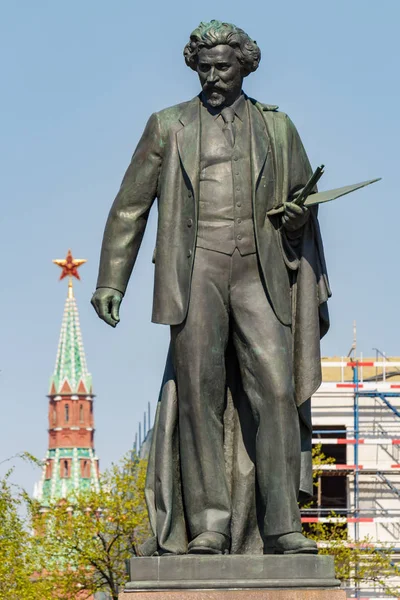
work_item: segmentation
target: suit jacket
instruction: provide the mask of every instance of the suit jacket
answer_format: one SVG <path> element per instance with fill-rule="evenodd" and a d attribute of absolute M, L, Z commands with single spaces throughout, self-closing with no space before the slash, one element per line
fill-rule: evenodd
<path fill-rule="evenodd" d="M 151 206 L 158 198 L 158 225 L 155 258 L 155 280 L 152 321 L 165 324 L 179 324 L 185 319 L 189 302 L 192 270 L 195 257 L 198 212 L 200 137 L 200 98 L 196 97 L 190 101 L 168 108 L 152 115 L 134 153 L 110 212 L 104 234 L 97 287 L 111 287 L 124 293 L 141 244 Z M 252 197 L 256 244 L 265 285 L 273 308 L 279 320 L 284 324 L 290 324 L 292 319 L 291 292 L 292 271 L 298 269 L 298 260 L 292 256 L 278 217 L 268 217 L 266 212 L 288 199 L 292 193 L 305 184 L 311 173 L 311 168 L 299 136 L 288 115 L 277 111 L 277 107 L 263 104 L 246 97 L 249 106 L 251 137 Z"/>

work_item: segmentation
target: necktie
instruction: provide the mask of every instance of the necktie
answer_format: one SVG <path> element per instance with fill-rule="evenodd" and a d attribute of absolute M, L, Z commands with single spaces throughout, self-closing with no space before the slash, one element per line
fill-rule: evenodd
<path fill-rule="evenodd" d="M 223 132 L 229 144 L 233 147 L 235 142 L 235 136 L 234 127 L 233 123 L 235 114 L 233 107 L 226 107 L 221 111 L 221 115 L 224 121 Z"/>

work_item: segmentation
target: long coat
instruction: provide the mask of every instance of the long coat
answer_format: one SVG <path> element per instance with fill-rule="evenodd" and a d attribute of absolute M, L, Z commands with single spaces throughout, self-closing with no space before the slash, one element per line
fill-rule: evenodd
<path fill-rule="evenodd" d="M 192 270 L 195 254 L 198 212 L 200 157 L 200 99 L 196 97 L 190 101 L 168 108 L 151 116 L 135 151 L 109 215 L 104 234 L 97 287 L 112 287 L 124 293 L 140 247 L 150 209 L 156 197 L 158 198 L 158 225 L 155 255 L 155 274 L 152 322 L 174 325 L 183 322 L 186 316 L 189 302 Z M 256 243 L 265 285 L 273 308 L 279 320 L 284 324 L 290 324 L 292 319 L 291 298 L 291 270 L 296 270 L 298 265 L 284 249 L 279 217 L 268 217 L 267 212 L 288 199 L 292 193 L 305 184 L 311 173 L 310 165 L 299 136 L 293 124 L 286 114 L 277 111 L 277 107 L 263 104 L 247 98 L 250 107 L 252 196 Z"/>
<path fill-rule="evenodd" d="M 299 493 L 312 494 L 311 437 L 311 396 L 321 383 L 320 339 L 329 329 L 327 305 L 330 292 L 316 211 L 314 207 L 300 237 L 294 242 L 287 237 L 281 226 L 279 216 L 268 217 L 267 212 L 288 200 L 295 191 L 304 186 L 311 173 L 311 168 L 299 136 L 289 117 L 272 106 L 248 99 L 251 131 L 252 200 L 257 251 L 268 296 L 278 319 L 292 328 L 295 395 L 299 414 L 301 437 L 301 484 Z M 152 204 L 158 197 L 158 225 L 156 246 L 153 321 L 172 325 L 181 323 L 186 317 L 190 294 L 192 268 L 195 257 L 199 181 L 200 101 L 197 97 L 190 101 L 164 110 L 151 116 L 126 173 L 106 224 L 101 256 L 98 287 L 111 287 L 124 293 L 135 262 Z M 180 479 L 178 415 L 179 405 L 175 374 L 169 352 L 159 399 L 148 468 L 146 495 L 154 538 L 142 549 L 145 555 L 156 551 L 187 552 L 187 540 Z M 227 355 L 227 404 L 224 433 L 227 473 L 231 491 L 233 516 L 231 536 L 233 553 L 262 553 L 262 540 L 260 535 L 254 451 L 255 427 L 243 393 L 234 355 Z"/>

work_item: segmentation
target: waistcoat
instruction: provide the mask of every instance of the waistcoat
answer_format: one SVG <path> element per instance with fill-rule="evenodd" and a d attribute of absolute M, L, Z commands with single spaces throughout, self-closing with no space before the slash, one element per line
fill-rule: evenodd
<path fill-rule="evenodd" d="M 236 114 L 234 119 L 235 141 L 233 148 L 229 143 L 215 117 L 201 107 L 200 173 L 199 212 L 197 240 L 197 246 L 231 255 L 237 247 L 242 256 L 256 252 L 253 217 L 250 151 L 250 128 L 247 104 L 243 113 L 243 122 Z M 217 119 L 222 120 L 220 115 Z"/>

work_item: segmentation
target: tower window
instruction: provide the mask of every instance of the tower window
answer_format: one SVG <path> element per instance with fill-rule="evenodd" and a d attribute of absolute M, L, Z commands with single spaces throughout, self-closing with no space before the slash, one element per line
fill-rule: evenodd
<path fill-rule="evenodd" d="M 66 459 L 62 459 L 60 462 L 60 473 L 62 478 L 69 478 L 70 476 L 70 460 Z"/>
<path fill-rule="evenodd" d="M 52 416 L 53 421 L 53 425 L 56 425 L 57 416 L 56 409 L 57 408 L 53 407 Z"/>
<path fill-rule="evenodd" d="M 83 423 L 84 421 L 84 409 L 83 404 L 80 404 L 80 408 L 79 417 L 80 423 Z"/>
<path fill-rule="evenodd" d="M 69 422 L 69 406 L 67 403 L 65 406 L 65 422 Z"/>
<path fill-rule="evenodd" d="M 45 479 L 51 479 L 52 473 L 52 461 L 50 460 L 49 459 L 46 463 L 46 468 Z"/>
<path fill-rule="evenodd" d="M 91 468 L 90 461 L 85 459 L 84 459 L 82 460 L 81 461 L 81 476 L 84 478 L 90 478 L 90 472 Z"/>

